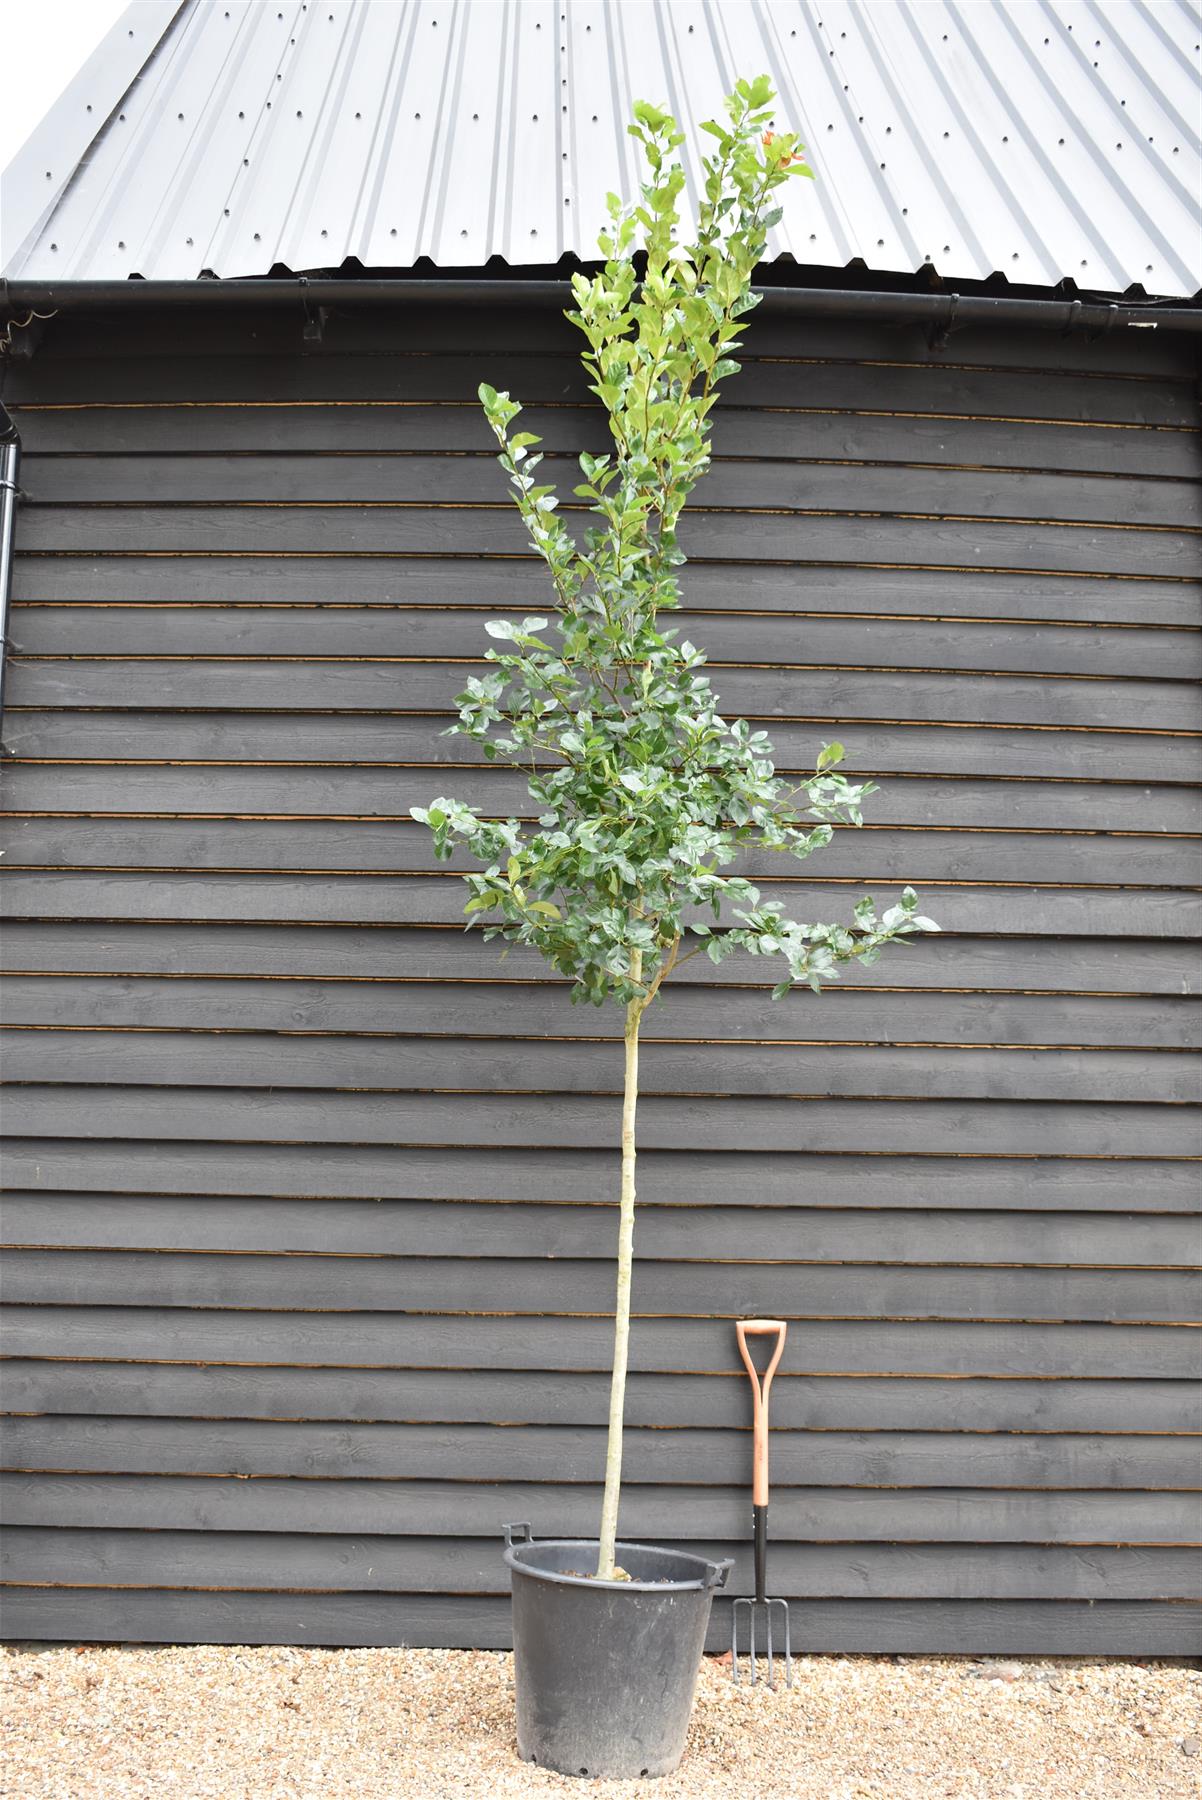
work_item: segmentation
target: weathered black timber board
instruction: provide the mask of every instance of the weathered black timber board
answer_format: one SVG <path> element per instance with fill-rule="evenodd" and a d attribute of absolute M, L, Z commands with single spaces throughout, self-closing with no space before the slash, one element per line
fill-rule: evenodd
<path fill-rule="evenodd" d="M 1001 673 L 984 676 L 911 669 L 850 670 L 796 667 L 715 670 L 712 684 L 726 710 L 752 718 L 783 721 L 890 717 L 904 698 L 908 722 L 945 720 L 953 722 L 1195 732 L 1202 726 L 1202 708 L 1191 669 L 1180 679 L 1159 681 L 1070 679 Z M 480 674 L 485 664 L 381 661 L 324 662 L 229 658 L 201 661 L 16 658 L 10 671 L 11 705 L 44 707 L 278 709 L 291 712 L 299 708 L 445 714 L 470 676 Z"/>
<path fill-rule="evenodd" d="M 155 455 L 51 458 L 34 455 L 22 461 L 22 487 L 29 504 L 144 504 L 382 504 L 386 505 L 506 503 L 510 492 L 505 476 L 488 450 L 478 454 L 386 456 L 242 456 Z M 696 509 L 786 509 L 921 515 L 930 513 L 930 471 L 903 464 L 863 463 L 849 481 L 848 464 L 798 461 L 757 462 L 726 459 L 716 462 L 698 494 Z M 969 517 L 1115 523 L 1114 476 L 947 469 L 940 479 L 941 512 Z M 1202 486 L 1191 482 L 1125 479 L 1121 513 L 1126 525 L 1202 527 Z M 564 504 L 579 510 L 572 491 L 581 478 L 575 454 L 546 455 L 540 477 L 562 493 Z"/>
<path fill-rule="evenodd" d="M 70 869 L 322 872 L 391 876 L 395 882 L 433 879 L 444 866 L 458 874 L 474 867 L 465 851 L 456 851 L 445 865 L 437 863 L 428 832 L 410 820 L 280 820 L 260 818 L 114 815 L 73 819 L 68 830 L 58 813 L 9 818 L 4 830 L 7 865 L 13 870 Z M 1199 864 L 1198 841 L 1150 835 L 1107 835 L 1103 832 L 941 831 L 871 826 L 838 828 L 821 858 L 822 878 L 875 883 L 1000 882 L 1020 865 L 1031 880 L 1058 884 L 1195 888 Z M 747 852 L 728 868 L 766 888 L 779 871 L 766 852 Z M 429 803 L 441 790 L 435 787 L 420 798 Z"/>
<path fill-rule="evenodd" d="M 573 1204 L 423 1201 L 273 1200 L 162 1197 L 13 1190 L 7 1195 L 1 1229 L 4 1246 L 48 1246 L 129 1249 L 328 1254 L 390 1257 L 581 1258 L 610 1262 L 617 1228 L 615 1203 Z M 1127 1214 L 883 1208 L 866 1197 L 861 1208 L 780 1208 L 771 1220 L 773 1250 L 781 1261 L 818 1264 L 1028 1264 L 1087 1268 L 1192 1267 L 1198 1258 L 1197 1224 L 1193 1215 L 1133 1211 Z M 702 1231 L 691 1207 L 643 1204 L 639 1217 L 639 1255 L 653 1261 L 738 1261 L 747 1252 L 750 1197 L 736 1204 L 706 1204 Z"/>
<path fill-rule="evenodd" d="M 12 1138 L 5 1162 L 10 1186 L 31 1191 L 187 1195 L 198 1203 L 209 1197 L 367 1198 L 377 1205 L 388 1199 L 613 1204 L 617 1174 L 616 1145 L 599 1149 L 344 1145 L 236 1144 L 123 1140 Z M 909 1157 L 885 1154 L 824 1156 L 805 1149 L 777 1152 L 640 1150 L 638 1191 L 643 1204 L 690 1208 L 729 1204 L 762 1207 L 875 1207 L 886 1197 L 890 1208 L 1014 1209 L 1027 1215 L 1064 1212 L 1202 1213 L 1202 1190 L 1193 1161 L 1148 1157 L 1039 1157 L 1026 1148 L 1002 1158 L 921 1151 Z"/>
<path fill-rule="evenodd" d="M 224 877 L 202 869 L 165 875 L 63 869 L 42 874 L 11 871 L 0 876 L 0 916 L 11 918 L 90 920 L 277 922 L 288 925 L 445 926 L 462 922 L 465 889 L 456 877 L 416 878 L 323 875 L 321 879 L 237 872 Z M 1109 882 L 1100 886 L 1045 885 L 1012 876 L 1013 862 L 1001 883 L 924 881 L 921 899 L 946 930 L 968 933 L 1001 929 L 1008 934 L 1086 938 L 1188 939 L 1202 927 L 1202 900 L 1186 890 L 1160 891 L 1135 882 L 1139 901 L 1134 904 L 1131 891 Z M 844 884 L 804 874 L 787 883 L 767 879 L 759 884 L 762 897 L 822 918 L 846 918 L 865 881 L 879 889 L 896 891 L 901 875 L 878 867 L 870 877 L 848 877 Z"/>
<path fill-rule="evenodd" d="M 931 363 L 924 368 L 877 364 L 861 370 L 841 364 L 747 358 L 739 377 L 718 400 L 718 422 L 729 408 L 856 410 L 855 401 L 873 412 L 1162 428 L 1190 431 L 1196 426 L 1195 398 L 1188 380 L 1139 380 L 1067 373 L 1049 381 L 1046 370 L 1025 371 Z M 313 358 L 266 354 L 149 358 L 138 354 L 126 359 L 44 359 L 39 367 L 8 372 L 4 400 L 18 404 L 223 402 L 227 404 L 319 400 L 437 402 L 470 408 L 481 431 L 478 391 L 482 362 L 477 354 L 344 355 Z M 523 406 L 595 406 L 577 354 L 506 354 L 497 360 L 493 384 L 506 386 Z"/>
<path fill-rule="evenodd" d="M 19 539 L 13 577 L 17 604 L 259 605 L 466 606 L 490 610 L 546 604 L 546 589 L 535 566 L 526 558 L 456 558 L 452 556 L 264 558 L 249 556 L 25 556 Z M 876 616 L 1064 620 L 1090 624 L 1197 626 L 1200 621 L 1200 588 L 1196 582 L 1047 572 L 872 566 L 870 576 L 862 568 L 803 564 L 757 566 L 753 581 L 720 563 L 691 562 L 682 573 L 682 591 L 690 608 L 714 612 L 872 614 Z"/>
<path fill-rule="evenodd" d="M 681 611 L 673 616 L 672 629 L 707 652 L 713 666 L 711 680 L 722 681 L 728 665 L 895 667 L 1176 679 L 1194 662 L 1202 673 L 1202 645 L 1195 630 L 1065 627 L 1048 624 L 794 616 L 775 613 L 716 616 Z M 484 612 L 463 610 L 309 607 L 278 611 L 243 608 L 113 607 L 23 607 L 14 612 L 11 628 L 14 654 L 36 656 L 170 657 L 479 659 L 488 647 Z M 521 619 L 511 608 L 498 616 Z"/>
<path fill-rule="evenodd" d="M 555 312 L 492 318 L 425 312 L 329 319 L 325 348 L 301 359 L 294 320 L 190 320 L 188 341 L 150 316 L 103 333 L 55 319 L 33 365 L 5 377 L 27 447 L 6 739 L 11 846 L 5 885 L 17 1044 L 8 1057 L 9 1228 L 21 1256 L 8 1377 L 34 1473 L 14 1478 L 25 1578 L 112 1586 L 12 1590 L 5 1627 L 42 1635 L 315 1638 L 311 1597 L 257 1589 L 317 1586 L 325 1639 L 504 1642 L 498 1520 L 586 1532 L 594 1526 L 610 1333 L 607 1267 L 616 1166 L 612 1021 L 537 989 L 539 967 L 458 932 L 464 892 L 393 819 L 443 787 L 507 813 L 525 796 L 443 728 L 491 612 L 537 610 L 545 589 L 512 521 L 473 389 L 482 374 L 529 400 L 561 487 L 604 429 Z M 1187 1059 L 1197 979 L 1185 941 L 1199 917 L 1196 826 L 1199 446 L 1187 349 L 1148 333 L 1084 340 L 966 332 L 936 353 L 919 331 L 750 321 L 748 369 L 717 412 L 717 461 L 689 530 L 683 629 L 710 650 L 723 706 L 772 723 L 782 769 L 805 769 L 822 739 L 840 738 L 853 768 L 886 781 L 866 829 L 763 891 L 804 915 L 844 917 L 864 884 L 881 894 L 914 877 L 947 933 L 823 998 L 768 1004 L 759 965 L 693 963 L 650 1025 L 640 1184 L 643 1316 L 634 1325 L 628 1530 L 743 1543 L 748 1432 L 729 1314 L 778 1306 L 794 1320 L 779 1392 L 778 1557 L 824 1647 L 1171 1652 L 1194 1627 L 1185 1546 L 1197 1543 L 1196 1420 L 1192 1220 L 1201 1204 Z M 725 1099 L 686 1098 L 700 1055 Z"/>
<path fill-rule="evenodd" d="M 279 1367 L 606 1370 L 612 1361 L 612 1321 L 577 1317 L 568 1328 L 560 1318 L 273 1312 L 15 1305 L 10 1308 L 9 1355 L 148 1362 L 171 1350 L 170 1361 Z M 1197 1332 L 1187 1326 L 1045 1323 L 851 1320 L 793 1320 L 789 1341 L 792 1366 L 813 1374 L 1092 1378 L 1103 1365 L 1113 1378 L 1189 1381 L 1196 1378 Z M 734 1364 L 729 1320 L 640 1318 L 632 1325 L 630 1370 L 729 1372 Z"/>
<path fill-rule="evenodd" d="M 1026 1101 L 669 1097 L 651 1093 L 639 1109 L 642 1141 L 647 1149 L 748 1150 L 803 1149 L 820 1153 L 911 1153 L 956 1142 L 977 1155 L 1191 1156 L 1197 1153 L 1197 1121 L 1191 1107 L 1175 1105 Z M 474 1096 L 470 1105 L 454 1094 L 366 1094 L 173 1088 L 168 1102 L 153 1088 L 29 1084 L 13 1086 L 6 1103 L 7 1131 L 14 1136 L 55 1134 L 69 1117 L 72 1137 L 312 1143 L 390 1143 L 537 1146 L 547 1138 L 548 1100 L 540 1094 L 486 1094 Z M 612 1147 L 615 1140 L 611 1095 L 555 1094 L 555 1136 L 583 1147 Z"/>
<path fill-rule="evenodd" d="M 49 1417 L 11 1419 L 6 1428 L 5 1466 L 19 1470 L 318 1476 L 447 1479 L 470 1457 L 474 1480 L 532 1480 L 554 1469 L 557 1480 L 597 1482 L 604 1472 L 604 1429 L 552 1426 L 440 1426 L 347 1423 Z M 923 1432 L 898 1431 L 883 1433 L 785 1432 L 773 1442 L 773 1486 L 930 1486 L 1143 1489 L 1190 1487 L 1196 1473 L 1196 1440 L 1180 1436 Z M 747 1432 L 634 1427 L 625 1436 L 624 1475 L 632 1482 L 662 1482 L 667 1458 L 675 1481 L 683 1485 L 734 1484 L 750 1477 L 751 1443 Z"/>
<path fill-rule="evenodd" d="M 295 1595 L 256 1591 L 226 1594 L 162 1590 L 40 1589 L 12 1587 L 5 1599 L 6 1630 L 12 1638 L 80 1639 L 89 1643 L 134 1640 L 175 1643 L 474 1646 L 507 1649 L 512 1642 L 509 1600 L 494 1596 Z M 1151 1601 L 861 1600 L 806 1600 L 804 1625 L 795 1632 L 794 1650 L 864 1653 L 944 1653 L 953 1642 L 961 1653 L 1021 1654 L 1194 1655 L 1202 1622 L 1202 1606 Z M 729 1646 L 727 1617 L 713 1619 L 706 1649 L 717 1654 Z"/>
<path fill-rule="evenodd" d="M 445 1092 L 621 1096 L 622 1066 L 618 1043 L 570 1041 L 570 1019 L 547 1020 L 563 1037 L 475 1039 L 403 1035 L 403 1014 L 388 1037 L 274 1033 L 30 1028 L 1 1033 L 4 1064 L 26 1082 L 124 1084 L 155 1088 L 286 1089 L 389 1094 Z M 1193 1057 L 1169 1050 L 1151 1060 L 1143 1050 L 1032 1048 L 896 1046 L 883 1038 L 861 1044 L 793 1044 L 736 1041 L 717 1017 L 707 1037 L 691 1043 L 646 1043 L 640 1090 L 647 1097 L 678 1095 L 905 1098 L 926 1101 L 933 1089 L 948 1098 L 1011 1102 L 1029 1100 L 1189 1103 L 1202 1099 L 1202 1073 Z"/>
<path fill-rule="evenodd" d="M 293 1085 L 309 1085 L 300 1033 L 342 1033 L 344 1040 L 325 1045 L 334 1059 L 363 1056 L 363 1069 L 393 1069 L 413 1080 L 400 1048 L 408 1034 L 459 1040 L 443 1057 L 464 1056 L 464 1071 L 474 1066 L 464 1036 L 622 1041 L 611 1014 L 570 1005 L 566 989 L 499 981 L 496 961 L 484 965 L 493 979 L 466 984 L 371 981 L 367 995 L 355 982 L 323 987 L 309 981 L 89 981 L 84 977 L 10 976 L 4 982 L 5 1025 L 38 1027 L 38 1039 L 13 1039 L 13 1055 L 70 1061 L 70 1041 L 62 1034 L 47 1042 L 46 1025 L 79 1031 L 112 1030 L 238 1031 L 294 1033 L 278 1055 L 297 1072 Z M 682 983 L 647 1014 L 644 1042 L 743 1040 L 768 1044 L 974 1044 L 978 1046 L 1082 1046 L 1177 1049 L 1198 1048 L 1202 1027 L 1197 998 L 1030 994 L 889 994 L 865 988 L 829 989 L 817 998 L 802 989 L 773 1002 L 769 992 L 722 986 L 722 998 L 706 983 Z M 657 1049 L 650 1076 L 686 1075 L 690 1065 Z M 229 1047 L 233 1065 L 245 1066 L 248 1055 L 271 1055 L 270 1043 L 257 1034 L 255 1043 Z M 78 1056 L 138 1054 L 111 1042 L 80 1041 Z M 345 1033 L 386 1033 L 378 1053 L 345 1040 Z M 577 1085 L 595 1058 L 565 1063 L 565 1085 Z M 181 1067 L 204 1051 L 154 1045 Z M 542 1066 L 534 1046 L 525 1046 L 531 1073 L 520 1085 L 537 1085 L 532 1072 Z M 757 1058 L 734 1058 L 730 1071 L 754 1072 Z M 421 1052 L 439 1067 L 438 1050 L 424 1043 Z M 906 1067 L 890 1055 L 891 1070 Z M 760 1058 L 765 1077 L 772 1058 Z"/>
<path fill-rule="evenodd" d="M 0 1508 L 12 1525 L 338 1532 L 425 1534 L 433 1517 L 445 1523 L 447 1535 L 497 1535 L 500 1520 L 532 1516 L 541 1532 L 543 1515 L 554 1518 L 557 1530 L 583 1536 L 594 1530 L 601 1499 L 600 1486 L 585 1484 L 338 1480 L 268 1477 L 249 1483 L 237 1477 L 30 1474 L 10 1473 L 0 1476 Z M 787 1539 L 957 1543 L 1193 1544 L 1202 1536 L 1202 1505 L 1197 1494 L 963 1489 L 860 1490 L 799 1488 L 781 1488 L 772 1501 L 774 1529 Z M 683 1510 L 678 1488 L 632 1483 L 622 1499 L 622 1530 L 634 1538 L 665 1536 L 686 1531 L 717 1538 L 736 1538 L 746 1527 L 745 1486 L 695 1488 Z"/>
<path fill-rule="evenodd" d="M 273 1533 L 264 1544 L 260 1534 L 9 1527 L 0 1554 L 0 1570 L 8 1582 L 33 1585 L 144 1587 L 240 1590 L 251 1584 L 266 1590 L 496 1594 L 509 1591 L 509 1572 L 497 1552 L 496 1537 L 319 1536 Z M 887 1595 L 895 1598 L 1190 1599 L 1194 1594 L 1196 1553 L 1188 1549 L 1046 1546 L 785 1544 L 774 1547 L 774 1580 L 787 1593 L 818 1597 Z M 735 1561 L 729 1584 L 732 1592 L 751 1592 L 751 1551 L 745 1540 L 693 1540 L 701 1554 Z"/>
<path fill-rule="evenodd" d="M 133 765 L 142 762 L 220 765 L 275 763 L 283 766 L 418 765 L 424 768 L 484 768 L 475 745 L 459 737 L 446 737 L 444 717 L 420 718 L 392 715 L 77 711 L 7 710 L 3 739 L 15 773 L 23 759 Z M 939 725 L 862 726 L 851 720 L 837 726 L 847 754 L 844 769 L 856 777 L 907 774 L 936 777 L 1048 780 L 1048 745 L 1044 728 L 980 728 Z M 1200 746 L 1192 735 L 1076 730 L 1059 734 L 1055 767 L 1060 782 L 1153 783 L 1164 798 L 1167 785 L 1196 782 Z M 778 768 L 808 772 L 830 725 L 780 721 L 770 731 Z M 887 788 L 873 804 L 888 802 Z"/>
<path fill-rule="evenodd" d="M 1119 479 L 1202 479 L 1202 452 L 1195 431 L 951 416 L 892 415 L 844 408 L 803 412 L 743 410 L 733 405 L 723 411 L 715 464 L 741 457 L 857 463 L 874 462 L 940 468 L 1100 474 Z M 9 403 L 32 454 L 109 454 L 243 456 L 276 454 L 491 454 L 495 449 L 482 414 L 471 406 L 317 403 L 300 406 L 209 407 L 203 400 L 186 405 L 122 406 L 119 401 L 57 410 Z M 606 422 L 597 407 L 546 408 L 531 404 L 523 413 L 523 425 L 540 436 L 547 453 L 601 452 L 611 447 Z"/>
<path fill-rule="evenodd" d="M 612 1306 L 613 1270 L 601 1261 L 563 1258 L 484 1258 L 326 1255 L 216 1256 L 178 1252 L 25 1249 L 7 1252 L 6 1295 L 12 1304 L 216 1307 L 478 1314 L 504 1303 L 505 1311 L 531 1315 L 543 1310 L 564 1317 L 604 1315 Z M 1198 1284 L 1191 1272 L 1143 1269 L 979 1268 L 917 1265 L 654 1261 L 644 1257 L 634 1272 L 632 1307 L 640 1317 L 745 1316 L 938 1319 L 1069 1320 L 1167 1323 L 1197 1316 Z"/>
<path fill-rule="evenodd" d="M 257 767 L 125 768 L 116 782 L 111 768 L 21 762 L 6 768 L 3 786 L 8 811 L 112 814 L 118 785 L 123 812 L 148 814 L 240 814 L 319 818 L 372 817 L 407 820 L 409 806 L 429 797 L 432 779 L 429 769 L 362 770 L 345 767 L 296 771 Z M 1019 818 L 1029 830 L 1104 831 L 1170 835 L 1202 833 L 1202 793 L 1185 785 L 1151 788 L 1146 785 L 957 780 L 896 775 L 864 804 L 870 824 L 1013 829 Z M 495 767 L 454 772 L 455 797 L 491 816 L 529 817 L 535 809 L 525 774 Z M 862 771 L 847 769 L 849 779 L 860 780 Z"/>
<path fill-rule="evenodd" d="M 798 319 L 776 311 L 771 298 L 741 324 L 745 356 L 804 364 L 819 362 L 868 362 L 932 368 L 1016 369 L 1038 371 L 1053 382 L 1066 373 L 1133 376 L 1140 380 L 1192 380 L 1192 345 L 1179 335 L 1130 330 L 1093 335 L 1078 331 L 1057 335 L 957 322 L 953 342 L 932 345 L 928 326 L 880 319 Z M 186 341 L 182 343 L 176 317 L 143 312 L 58 314 L 47 340 L 56 361 L 156 356 L 191 357 L 245 353 L 292 355 L 302 348 L 302 319 L 249 306 L 238 313 L 197 311 L 190 316 Z M 348 354 L 462 354 L 466 322 L 455 307 L 418 300 L 399 310 L 395 304 L 327 307 L 321 345 L 306 347 L 306 356 L 339 359 Z M 581 349 L 582 337 L 564 316 L 571 295 L 473 311 L 469 334 L 474 353 L 575 354 Z"/>
<path fill-rule="evenodd" d="M 681 531 L 681 545 L 690 557 L 743 565 L 818 562 L 870 565 L 880 562 L 927 567 L 1079 572 L 1193 582 L 1198 577 L 1197 532 L 1118 526 L 965 520 L 953 515 L 934 519 L 845 515 L 715 514 L 698 508 Z M 445 542 L 458 557 L 517 555 L 532 561 L 525 529 L 513 508 L 501 503 L 494 507 L 195 507 L 29 507 L 22 517 L 22 554 L 174 554 L 306 556 L 427 554 Z M 582 533 L 591 515 L 568 510 L 564 523 Z"/>
<path fill-rule="evenodd" d="M 5 1401 L 13 1413 L 125 1416 L 330 1421 L 604 1425 L 608 1415 L 608 1378 L 605 1373 L 544 1371 L 290 1370 L 76 1362 L 13 1359 L 4 1366 Z M 839 1430 L 1012 1431 L 1170 1433 L 1197 1431 L 1202 1423 L 1202 1400 L 1191 1383 L 1111 1380 L 1003 1381 L 780 1376 L 773 1388 L 773 1430 Z M 747 1399 L 742 1371 L 718 1375 L 671 1375 L 637 1372 L 630 1377 L 625 1421 L 632 1426 L 746 1429 Z"/>
<path fill-rule="evenodd" d="M 346 997 L 362 1027 L 401 998 L 397 984 L 427 981 L 542 983 L 546 969 L 536 952 L 515 945 L 502 963 L 496 943 L 485 943 L 481 930 L 404 929 L 368 932 L 337 928 L 212 925 L 202 930 L 147 923 L 37 923 L 11 919 L 4 930 L 0 960 L 10 972 L 0 1004 L 14 1023 L 183 1023 L 160 1008 L 175 1007 L 153 979 L 164 975 L 185 989 L 197 1023 L 217 1023 L 202 1010 L 212 987 L 196 977 L 242 978 L 222 990 L 222 1018 L 245 1023 L 245 1001 L 270 1000 L 281 977 L 293 988 L 272 1005 L 306 1007 L 340 1001 L 343 983 L 355 984 Z M 1021 991 L 1031 998 L 1157 995 L 1177 999 L 1193 994 L 1199 985 L 1193 944 L 1137 940 L 993 938 L 947 934 L 915 936 L 903 956 L 847 966 L 837 992 L 943 989 L 967 996 L 967 990 L 990 990 L 1007 997 Z M 759 990 L 771 985 L 771 970 L 731 960 L 717 966 L 699 957 L 681 968 L 658 1002 L 668 1008 L 692 987 Z M 566 982 L 546 982 L 552 996 L 566 992 Z M 275 1021 L 268 1012 L 254 1015 L 262 1025 Z M 1078 1016 L 1087 1021 L 1097 1010 L 1089 1005 Z M 1121 1015 L 1133 1023 L 1143 1015 L 1137 1010 Z"/>

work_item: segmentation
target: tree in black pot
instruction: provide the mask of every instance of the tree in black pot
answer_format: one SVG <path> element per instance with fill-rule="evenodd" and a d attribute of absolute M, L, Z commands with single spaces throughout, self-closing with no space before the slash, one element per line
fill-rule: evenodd
<path fill-rule="evenodd" d="M 510 943 L 534 947 L 571 986 L 572 1001 L 624 1008 L 625 1059 L 614 1345 L 604 1496 L 596 1546 L 552 1541 L 511 1545 L 521 1754 L 576 1774 L 664 1774 L 680 1757 L 717 1569 L 702 1559 L 626 1545 L 616 1554 L 633 1246 L 639 1036 L 642 1019 L 666 980 L 699 953 L 718 963 L 737 950 L 779 960 L 775 999 L 800 982 L 816 990 L 850 961 L 873 962 L 886 944 L 932 926 L 909 888 L 881 915 L 866 897 L 846 924 L 795 922 L 736 870 L 750 850 L 803 860 L 831 841 L 833 823 L 859 825 L 867 785 L 840 775 L 841 745 L 822 746 L 813 775 L 791 787 L 776 774 L 768 735 L 720 715 L 700 650 L 660 625 L 659 615 L 680 606 L 678 524 L 687 497 L 710 464 L 711 413 L 721 384 L 736 373 L 742 318 L 757 302 L 749 287 L 769 229 L 782 216 L 775 195 L 791 175 L 809 175 L 795 135 L 770 130 L 770 81 L 740 81 L 726 102 L 727 122 L 702 126 L 717 142 L 707 158 L 695 241 L 680 242 L 677 203 L 686 179 L 675 153 L 685 139 L 665 110 L 639 102 L 629 129 L 641 145 L 648 175 L 633 206 L 610 195 L 602 272 L 572 277 L 576 307 L 566 315 L 588 341 L 581 359 L 608 419 L 613 450 L 578 458 L 584 480 L 573 492 L 600 521 L 576 540 L 557 516 L 554 490 L 536 480 L 538 437 L 511 428 L 521 406 L 484 384 L 479 393 L 530 541 L 551 578 L 554 616 L 488 622 L 491 670 L 459 694 L 457 731 L 476 740 L 485 759 L 524 773 L 537 819 L 497 821 L 445 796 L 411 812 L 430 827 L 440 860 L 464 849 L 480 869 L 467 875 L 467 914 Z"/>

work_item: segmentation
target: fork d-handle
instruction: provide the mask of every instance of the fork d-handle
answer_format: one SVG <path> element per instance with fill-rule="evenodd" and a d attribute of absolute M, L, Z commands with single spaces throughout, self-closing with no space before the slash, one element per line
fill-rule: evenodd
<path fill-rule="evenodd" d="M 769 1497 L 768 1432 L 769 1422 L 769 1396 L 772 1380 L 782 1356 L 787 1332 L 787 1323 L 777 1320 L 754 1319 L 736 1322 L 736 1333 L 740 1354 L 752 1385 L 753 1395 L 753 1494 L 755 1600 L 766 1600 L 766 1568 L 767 1512 Z M 747 1340 L 751 1336 L 775 1336 L 776 1344 L 762 1376 L 755 1366 Z"/>

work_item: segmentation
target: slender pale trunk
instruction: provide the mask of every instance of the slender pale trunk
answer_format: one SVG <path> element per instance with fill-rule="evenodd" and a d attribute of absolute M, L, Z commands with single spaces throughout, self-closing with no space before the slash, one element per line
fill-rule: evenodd
<path fill-rule="evenodd" d="M 627 1005 L 625 1029 L 625 1066 L 621 1148 L 621 1180 L 614 1339 L 606 1467 L 597 1572 L 598 1579 L 613 1579 L 622 1464 L 624 1403 L 628 1356 L 635 1200 L 635 1122 L 638 1087 L 639 1030 L 644 1001 L 632 1001 Z M 634 951 L 631 960 L 631 975 L 637 982 L 641 977 L 641 953 Z"/>

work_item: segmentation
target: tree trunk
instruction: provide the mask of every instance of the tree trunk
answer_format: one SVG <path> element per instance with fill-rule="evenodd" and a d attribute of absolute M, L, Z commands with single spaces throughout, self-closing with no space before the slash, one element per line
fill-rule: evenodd
<path fill-rule="evenodd" d="M 614 1342 L 605 1481 L 597 1572 L 598 1579 L 613 1579 L 622 1462 L 624 1402 L 628 1354 L 635 1201 L 635 1120 L 638 1086 L 639 1029 L 644 1002 L 632 1001 L 627 1006 L 625 1032 L 625 1071 L 621 1145 L 622 1151 Z M 637 981 L 640 973 L 632 957 L 632 974 Z"/>

